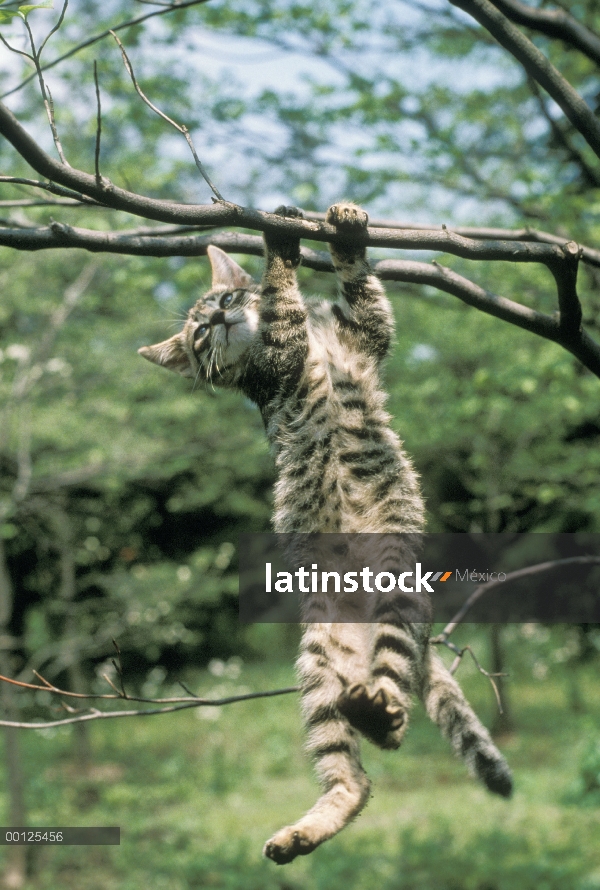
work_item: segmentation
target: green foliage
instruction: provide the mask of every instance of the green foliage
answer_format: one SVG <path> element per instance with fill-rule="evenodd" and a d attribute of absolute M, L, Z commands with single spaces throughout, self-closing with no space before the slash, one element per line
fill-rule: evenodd
<path fill-rule="evenodd" d="M 5 7 L 0 10 L 0 24 L 8 23 L 17 16 L 24 20 L 26 20 L 30 12 L 36 9 L 53 9 L 53 0 L 47 0 L 40 4 L 15 4 L 14 0 L 0 0 L 0 7 Z"/>

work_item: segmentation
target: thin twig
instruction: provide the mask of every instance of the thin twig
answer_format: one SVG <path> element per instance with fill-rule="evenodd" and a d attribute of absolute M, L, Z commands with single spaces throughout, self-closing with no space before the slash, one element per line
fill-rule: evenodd
<path fill-rule="evenodd" d="M 464 619 L 467 613 L 482 596 L 491 590 L 499 586 L 505 586 L 508 582 L 532 575 L 545 572 L 561 566 L 580 564 L 600 564 L 600 557 L 588 556 L 578 556 L 544 562 L 508 573 L 503 581 L 494 580 L 478 586 L 467 599 L 459 610 L 439 635 L 430 640 L 435 644 L 443 644 L 450 635 Z"/>
<path fill-rule="evenodd" d="M 82 202 L 74 199 L 70 200 L 47 200 L 25 199 L 19 200 L 0 200 L 0 208 L 38 207 L 55 206 L 73 207 L 77 206 L 81 206 Z"/>
<path fill-rule="evenodd" d="M 84 700 L 95 700 L 126 701 L 149 704 L 171 704 L 192 702 L 198 702 L 204 704 L 219 704 L 217 700 L 201 698 L 190 690 L 181 680 L 177 682 L 188 694 L 184 697 L 180 696 L 156 698 L 151 698 L 139 696 L 132 696 L 121 691 L 104 673 L 103 677 L 114 691 L 114 694 L 108 693 L 80 693 L 60 688 L 49 682 L 38 672 L 34 670 L 33 672 L 43 685 L 28 683 L 0 675 L 0 681 L 15 686 L 34 691 L 45 691 L 58 696 Z M 238 697 L 228 698 L 227 702 L 275 695 L 298 691 L 301 687 L 287 687 L 281 690 L 252 693 L 245 693 Z"/>
<path fill-rule="evenodd" d="M 43 41 L 38 52 L 38 58 L 40 57 L 43 50 L 51 37 L 59 30 L 62 25 L 66 12 L 68 5 L 69 0 L 64 0 L 63 8 L 60 14 L 59 18 L 56 23 L 49 32 L 46 37 Z"/>
<path fill-rule="evenodd" d="M 436 638 L 430 641 L 433 645 L 443 645 L 455 653 L 456 657 L 453 663 L 449 669 L 449 673 L 453 675 L 459 667 L 465 652 L 469 652 L 479 672 L 489 679 L 495 695 L 500 715 L 503 711 L 500 694 L 494 678 L 508 677 L 508 674 L 498 672 L 492 673 L 488 671 L 480 664 L 473 651 L 470 645 L 460 648 L 453 643 L 446 639 L 438 639 Z"/>
<path fill-rule="evenodd" d="M 97 184 L 100 187 L 102 183 L 99 164 L 101 137 L 102 119 L 101 110 L 101 101 L 98 78 L 97 67 L 97 60 L 94 60 L 94 66 L 93 64 L 97 109 L 97 122 L 95 148 L 95 172 Z"/>
<path fill-rule="evenodd" d="M 31 61 L 33 61 L 31 56 L 28 52 L 19 49 L 10 45 L 0 32 L 0 41 L 13 53 L 21 55 L 25 57 Z M 32 79 L 36 75 L 31 75 L 29 79 Z"/>
<path fill-rule="evenodd" d="M 60 186 L 51 181 L 42 181 L 19 177 L 0 175 L 0 183 L 22 185 L 41 189 L 60 196 L 64 196 L 72 199 L 73 204 L 96 206 L 104 206 L 103 204 L 89 197 L 71 189 Z M 53 204 L 54 202 L 47 202 Z"/>
<path fill-rule="evenodd" d="M 107 719 L 148 716 L 171 713 L 192 708 L 210 706 L 222 706 L 237 702 L 282 695 L 300 691 L 298 686 L 278 690 L 235 696 L 217 700 L 202 700 L 198 699 L 193 701 L 156 709 L 104 712 L 93 709 L 91 713 L 61 720 L 33 723 L 0 720 L 0 726 L 36 730 L 45 729 L 100 719 Z"/>
<path fill-rule="evenodd" d="M 153 17 L 163 15 L 172 11 L 176 11 L 203 4 L 209 0 L 186 0 L 188 1 L 176 4 L 169 4 L 166 8 L 154 11 L 121 23 L 113 27 L 111 31 L 119 31 L 139 24 Z M 46 71 L 78 53 L 82 50 L 99 41 L 110 34 L 110 30 L 107 29 L 91 37 L 77 45 L 67 52 L 41 67 L 42 71 Z M 19 91 L 27 84 L 36 77 L 35 73 L 27 77 L 18 85 L 0 96 L 1 100 Z"/>
<path fill-rule="evenodd" d="M 101 719 L 111 719 L 125 717 L 148 716 L 175 712 L 186 709 L 200 707 L 219 707 L 232 703 L 276 696 L 298 692 L 300 687 L 296 686 L 273 690 L 240 694 L 217 699 L 204 699 L 192 694 L 185 698 L 179 697 L 152 699 L 126 696 L 106 678 L 115 691 L 115 695 L 75 693 L 55 687 L 36 673 L 43 685 L 29 684 L 0 675 L 0 681 L 13 685 L 36 691 L 44 691 L 55 695 L 81 699 L 126 700 L 141 703 L 148 703 L 166 706 L 151 709 L 105 712 L 92 707 L 89 712 L 61 720 L 39 722 L 33 723 L 0 720 L 0 726 L 8 726 L 25 729 L 44 729 Z M 72 713 L 73 709 L 63 704 Z"/>
<path fill-rule="evenodd" d="M 196 152 L 192 139 L 186 126 L 178 124 L 150 101 L 141 89 L 134 74 L 133 68 L 122 43 L 114 31 L 108 32 L 112 35 L 120 49 L 125 67 L 131 79 L 136 91 L 145 104 L 153 110 L 158 115 L 172 126 L 179 132 L 183 134 L 193 155 L 195 163 L 200 173 L 218 200 L 224 202 L 225 200 L 210 179 Z"/>
<path fill-rule="evenodd" d="M 43 42 L 41 49 L 37 52 L 32 31 L 26 16 L 23 20 L 29 37 L 32 53 L 30 57 L 35 66 L 41 93 L 52 133 L 54 142 L 61 161 L 66 166 L 70 166 L 67 161 L 59 138 L 55 120 L 53 102 L 49 91 L 46 86 L 44 79 L 40 62 L 40 53 L 50 36 L 55 32 L 62 22 L 69 0 L 65 0 L 58 24 L 52 29 Z"/>
<path fill-rule="evenodd" d="M 111 660 L 119 678 L 121 689 L 121 694 L 123 699 L 128 699 L 129 697 L 125 691 L 124 682 L 124 676 L 120 649 L 115 639 L 111 640 L 116 651 L 116 661 L 113 659 Z"/>

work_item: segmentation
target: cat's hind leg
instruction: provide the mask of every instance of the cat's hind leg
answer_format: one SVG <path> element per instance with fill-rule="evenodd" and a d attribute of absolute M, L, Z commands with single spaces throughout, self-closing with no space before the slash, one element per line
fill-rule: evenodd
<path fill-rule="evenodd" d="M 395 749 L 399 747 L 406 731 L 414 694 L 419 688 L 418 667 L 421 661 L 420 648 L 408 626 L 382 622 L 374 625 L 370 676 L 365 683 L 356 683 L 344 690 L 338 702 L 338 707 L 354 728 L 375 745 L 385 749 Z"/>
<path fill-rule="evenodd" d="M 404 593 L 394 588 L 385 592 L 380 590 L 371 604 L 369 631 L 370 635 L 368 680 L 363 683 L 356 683 L 345 690 L 337 705 L 354 728 L 375 745 L 385 749 L 395 749 L 400 746 L 408 725 L 408 719 L 414 695 L 421 693 L 422 685 L 424 648 L 428 640 L 429 605 L 423 595 L 408 591 Z M 378 535 L 369 546 L 370 566 L 376 565 L 375 572 L 381 570 L 395 578 L 403 568 L 410 564 L 413 556 L 414 535 Z"/>
<path fill-rule="evenodd" d="M 423 699 L 428 716 L 438 725 L 443 736 L 449 740 L 456 753 L 466 764 L 470 772 L 484 783 L 490 791 L 504 797 L 510 797 L 512 793 L 512 778 L 510 770 L 505 760 L 494 744 L 487 730 L 481 723 L 471 708 L 457 682 L 434 651 L 430 651 L 427 660 L 427 670 L 423 693 Z"/>
<path fill-rule="evenodd" d="M 323 794 L 312 808 L 297 822 L 278 831 L 265 845 L 264 854 L 280 865 L 288 863 L 298 856 L 307 854 L 343 829 L 364 808 L 369 796 L 370 784 L 361 763 L 358 736 L 336 706 L 342 691 L 349 684 L 349 680 L 366 672 L 364 636 L 365 625 L 345 624 L 309 624 L 305 630 L 298 665 L 303 697 L 302 707 L 308 733 L 307 748 L 314 759 Z"/>

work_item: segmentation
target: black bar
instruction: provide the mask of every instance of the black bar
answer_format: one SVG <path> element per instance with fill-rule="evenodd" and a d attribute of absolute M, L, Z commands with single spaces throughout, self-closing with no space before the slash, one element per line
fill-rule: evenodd
<path fill-rule="evenodd" d="M 120 845 L 120 827 L 0 827 L 0 845 Z"/>

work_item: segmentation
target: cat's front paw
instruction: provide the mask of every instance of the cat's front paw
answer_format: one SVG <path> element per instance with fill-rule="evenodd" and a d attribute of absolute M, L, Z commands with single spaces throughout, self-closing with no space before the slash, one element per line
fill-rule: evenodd
<path fill-rule="evenodd" d="M 275 257 L 281 258 L 287 267 L 296 268 L 301 262 L 300 246 L 300 239 L 296 236 L 292 236 L 277 229 L 267 229 L 264 234 L 264 238 L 267 254 L 267 259 Z M 291 206 L 279 205 L 273 213 L 278 216 L 293 219 L 304 218 L 301 209 Z"/>
<path fill-rule="evenodd" d="M 363 209 L 352 203 L 338 203 L 329 207 L 326 216 L 326 222 L 338 228 L 351 229 L 365 229 L 368 224 L 368 214 Z"/>
<path fill-rule="evenodd" d="M 294 206 L 279 205 L 274 211 L 274 214 L 284 217 L 293 218 L 304 218 L 304 215 L 301 209 Z"/>

